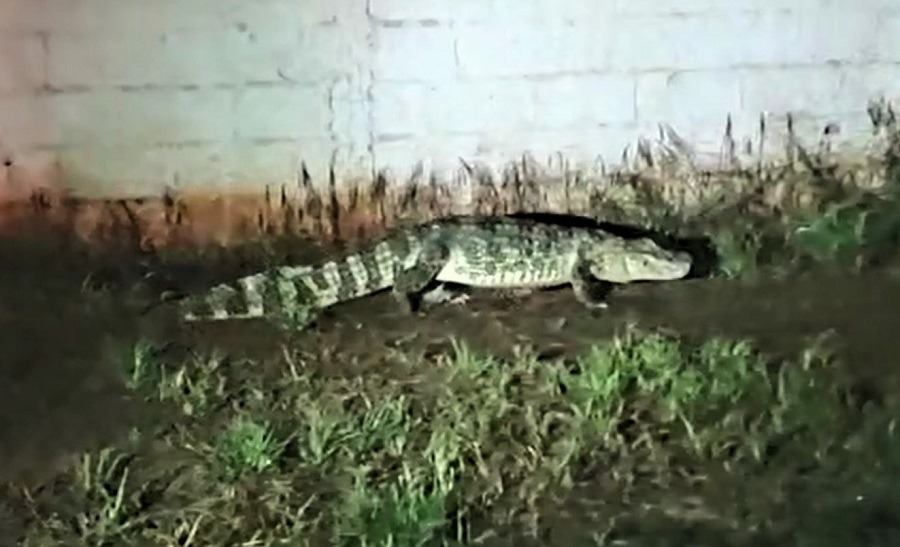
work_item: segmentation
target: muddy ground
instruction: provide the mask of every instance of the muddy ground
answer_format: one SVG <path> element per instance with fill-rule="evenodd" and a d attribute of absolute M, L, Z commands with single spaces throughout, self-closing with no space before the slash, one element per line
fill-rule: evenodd
<path fill-rule="evenodd" d="M 677 282 L 636 284 L 616 290 L 610 299 L 610 309 L 598 315 L 585 311 L 567 290 L 547 291 L 519 298 L 476 293 L 466 305 L 441 307 L 419 316 L 401 314 L 388 295 L 379 295 L 338 306 L 326 314 L 313 331 L 300 336 L 299 343 L 327 359 L 343 374 L 364 374 L 368 367 L 377 367 L 388 351 L 400 347 L 409 350 L 435 351 L 448 345 L 451 338 L 462 338 L 478 349 L 509 356 L 517 344 L 534 346 L 545 355 L 575 355 L 600 337 L 606 337 L 630 323 L 701 337 L 722 336 L 753 339 L 766 351 L 790 354 L 802 349 L 811 338 L 830 332 L 832 344 L 855 372 L 886 394 L 900 394 L 900 341 L 895 322 L 900 314 L 900 276 L 889 268 L 862 274 L 819 271 L 786 280 L 731 281 L 718 279 L 691 279 Z M 85 309 L 84 286 L 98 265 L 81 255 L 69 255 L 56 248 L 17 246 L 1 253 L 0 298 L 0 480 L 6 483 L 38 484 L 51 479 L 72 454 L 115 441 L 137 422 L 153 419 L 152 412 L 130 404 L 119 376 L 104 357 L 103 343 L 110 338 L 145 334 L 146 323 L 117 296 Z M 218 346 L 232 353 L 264 356 L 280 352 L 281 335 L 264 323 L 250 321 L 186 327 L 167 324 L 166 335 L 192 346 Z M 124 259 L 105 260 L 125 272 L 119 281 L 133 279 Z"/>

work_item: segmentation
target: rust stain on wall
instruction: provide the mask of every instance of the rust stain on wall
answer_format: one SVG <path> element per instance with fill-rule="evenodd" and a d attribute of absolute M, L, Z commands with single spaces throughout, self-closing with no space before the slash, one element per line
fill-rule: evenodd
<path fill-rule="evenodd" d="M 401 223 L 415 223 L 453 214 L 501 214 L 529 210 L 527 198 L 535 193 L 517 177 L 498 183 L 485 177 L 466 190 L 465 184 L 442 186 L 430 181 L 411 180 L 392 185 L 380 177 L 374 181 L 358 180 L 329 185 L 324 192 L 309 184 L 290 190 L 284 186 L 266 188 L 263 192 L 226 194 L 197 192 L 131 199 L 87 200 L 73 197 L 62 191 L 41 188 L 22 198 L 0 200 L 0 234 L 9 237 L 39 237 L 50 234 L 69 233 L 84 241 L 102 244 L 112 243 L 134 245 L 146 250 L 176 247 L 229 246 L 274 236 L 296 235 L 324 242 L 351 242 L 375 236 Z M 460 195 L 472 197 L 460 201 Z"/>

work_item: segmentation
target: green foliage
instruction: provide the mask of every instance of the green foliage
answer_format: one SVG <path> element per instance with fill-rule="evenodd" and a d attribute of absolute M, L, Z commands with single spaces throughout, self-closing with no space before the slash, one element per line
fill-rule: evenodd
<path fill-rule="evenodd" d="M 820 264 L 857 269 L 865 267 L 875 258 L 896 255 L 900 245 L 900 194 L 889 189 L 878 194 L 863 194 L 824 204 L 820 209 L 799 211 L 781 220 L 732 222 L 712 234 L 712 240 L 718 254 L 718 274 L 727 278 L 755 277 L 761 268 L 791 270 L 810 264 Z"/>

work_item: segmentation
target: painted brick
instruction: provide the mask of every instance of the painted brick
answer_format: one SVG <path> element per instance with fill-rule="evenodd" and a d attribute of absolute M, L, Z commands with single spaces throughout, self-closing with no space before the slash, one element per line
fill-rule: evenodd
<path fill-rule="evenodd" d="M 652 0 L 612 0 L 613 10 L 620 15 L 653 15 L 653 16 L 678 14 L 678 15 L 702 13 L 711 11 L 747 8 L 746 4 L 751 2 L 734 3 L 727 0 L 681 0 L 677 2 L 667 2 L 663 3 Z"/>
<path fill-rule="evenodd" d="M 203 0 L 209 2 L 213 10 L 217 8 L 222 10 L 220 19 L 232 26 L 245 26 L 252 31 L 259 32 L 270 27 L 284 25 L 296 28 L 307 28 L 325 25 L 346 24 L 354 19 L 365 17 L 366 12 L 365 3 L 357 0 L 304 0 L 300 2 L 293 0 L 263 0 L 257 1 L 235 0 Z M 177 4 L 184 0 L 167 0 Z"/>
<path fill-rule="evenodd" d="M 233 76 L 225 55 L 226 35 L 186 30 L 166 32 L 136 32 L 130 35 L 107 33 L 94 34 L 76 33 L 53 33 L 49 38 L 48 80 L 51 86 L 62 88 L 74 86 L 117 86 L 180 85 L 188 84 L 203 85 L 228 82 Z"/>
<path fill-rule="evenodd" d="M 397 21 L 425 21 L 429 20 L 445 22 L 454 21 L 490 21 L 494 16 L 492 2 L 488 0 L 434 0 L 426 2 L 418 0 L 370 0 L 370 9 L 372 16 L 380 20 Z"/>
<path fill-rule="evenodd" d="M 260 188 L 262 183 L 277 184 L 284 183 L 288 184 L 297 182 L 302 160 L 315 184 L 320 184 L 327 179 L 328 166 L 335 146 L 328 138 L 305 138 L 290 142 L 244 143 L 232 150 L 226 168 L 226 181 L 228 189 L 241 188 Z"/>
<path fill-rule="evenodd" d="M 757 38 L 748 40 L 751 25 L 747 17 L 727 15 L 716 17 L 705 15 L 690 15 L 675 17 L 623 17 L 618 20 L 610 45 L 610 66 L 617 70 L 659 70 L 713 68 L 744 62 L 763 62 L 756 54 L 747 51 L 746 42 L 756 42 Z"/>
<path fill-rule="evenodd" d="M 632 124 L 606 124 L 602 126 L 596 126 L 575 132 L 559 130 L 534 132 L 528 135 L 524 146 L 537 160 L 547 164 L 552 157 L 561 154 L 570 161 L 584 168 L 618 164 L 624 150 L 628 147 L 632 147 L 639 137 L 646 135 L 639 132 L 637 126 Z"/>
<path fill-rule="evenodd" d="M 408 134 L 424 134 L 427 130 L 427 117 L 426 97 L 430 91 L 436 89 L 431 84 L 400 82 L 375 82 L 372 88 L 372 99 L 371 108 L 372 122 L 381 134 L 403 135 Z"/>
<path fill-rule="evenodd" d="M 105 91 L 60 94 L 49 97 L 47 106 L 57 132 L 57 142 L 64 144 L 82 145 L 90 143 L 100 146 L 113 145 L 152 145 L 156 143 L 170 143 L 226 140 L 231 138 L 234 126 L 233 91 L 214 90 L 150 90 L 137 92 Z"/>
<path fill-rule="evenodd" d="M 325 137 L 329 135 L 329 125 L 331 121 L 330 101 L 328 89 L 323 87 L 279 86 L 281 87 L 259 87 L 249 88 L 238 92 L 235 110 L 235 129 L 237 137 L 243 139 L 289 139 L 307 136 Z"/>
<path fill-rule="evenodd" d="M 178 190 L 207 190 L 232 192 L 246 190 L 260 190 L 264 184 L 290 184 L 296 182 L 301 160 L 305 161 L 307 169 L 316 184 L 322 184 L 327 178 L 329 159 L 334 152 L 334 145 L 326 139 L 301 139 L 293 142 L 246 143 L 238 145 L 219 143 L 158 147 L 111 146 L 107 147 L 80 147 L 64 150 L 59 154 L 58 159 L 65 173 L 87 174 L 78 194 L 87 197 L 101 197 L 113 194 L 125 197 L 142 197 L 159 195 L 167 188 Z"/>
<path fill-rule="evenodd" d="M 790 11 L 733 11 L 680 16 L 622 17 L 618 20 L 611 47 L 610 60 L 612 67 L 621 70 L 680 69 L 719 68 L 742 65 L 810 63 L 833 61 L 865 61 L 874 58 L 876 36 L 872 35 L 876 14 L 861 9 L 835 8 L 825 11 L 827 16 L 814 17 Z"/>
<path fill-rule="evenodd" d="M 250 81 L 265 81 L 282 78 L 294 82 L 316 82 L 345 77 L 356 73 L 360 65 L 367 61 L 370 54 L 364 44 L 353 42 L 359 35 L 354 35 L 341 26 L 324 26 L 302 29 L 292 47 L 284 48 L 285 44 L 273 40 L 269 46 L 250 49 L 236 47 L 229 60 L 243 79 Z M 283 59 L 277 66 L 273 66 L 272 59 Z"/>
<path fill-rule="evenodd" d="M 272 27 L 259 31 L 253 31 L 249 29 L 235 28 L 220 34 L 224 39 L 223 50 L 217 57 L 223 61 L 214 69 L 205 71 L 218 75 L 219 79 L 230 82 L 274 82 L 282 80 L 282 75 L 293 74 L 299 52 L 300 30 L 286 25 L 282 27 Z"/>
<path fill-rule="evenodd" d="M 844 66 L 841 71 L 841 88 L 848 97 L 847 102 L 863 105 L 870 99 L 882 97 L 895 101 L 900 100 L 900 64 L 877 64 L 857 67 Z"/>
<path fill-rule="evenodd" d="M 49 0 L 0 0 L 0 32 L 25 32 L 41 30 L 47 30 L 41 26 L 41 20 L 45 15 L 48 9 L 46 5 Z"/>
<path fill-rule="evenodd" d="M 600 124 L 633 122 L 635 118 L 635 81 L 632 76 L 625 74 L 610 74 L 601 76 L 571 76 L 535 81 L 531 84 L 534 93 L 535 115 L 534 127 L 542 129 L 579 128 Z"/>
<path fill-rule="evenodd" d="M 829 66 L 807 68 L 755 69 L 746 71 L 741 77 L 742 109 L 749 112 L 798 113 L 827 110 L 834 112 L 844 112 L 850 110 L 865 108 L 866 98 L 849 96 L 842 84 L 843 76 L 841 67 Z"/>
<path fill-rule="evenodd" d="M 598 153 L 614 163 L 638 135 L 654 138 L 657 122 L 668 122 L 710 158 L 719 154 L 726 115 L 731 113 L 735 132 L 753 136 L 761 110 L 774 125 L 783 124 L 786 109 L 796 113 L 798 126 L 815 138 L 825 121 L 857 120 L 872 96 L 900 97 L 900 9 L 895 0 L 862 0 L 856 4 L 831 0 L 689 0 L 661 3 L 648 0 L 305 0 L 0 0 L 0 148 L 17 152 L 60 144 L 80 150 L 78 169 L 110 182 L 106 189 L 173 181 L 242 185 L 281 180 L 302 157 L 319 179 L 333 162 L 337 172 L 369 173 L 372 165 L 412 168 L 418 160 L 451 172 L 458 168 L 458 156 L 502 164 L 526 150 L 543 157 L 559 150 L 578 162 L 589 162 Z M 47 82 L 51 87 L 38 96 L 26 94 Z"/>
<path fill-rule="evenodd" d="M 139 146 L 127 146 L 109 147 L 86 146 L 61 150 L 57 157 L 57 162 L 69 181 L 74 186 L 72 193 L 77 197 L 90 199 L 107 196 L 113 193 L 122 198 L 146 197 L 150 195 L 160 195 L 170 181 L 166 176 L 170 168 L 170 164 L 147 148 Z"/>
<path fill-rule="evenodd" d="M 461 75 L 472 78 L 578 73 L 608 68 L 609 44 L 607 40 L 610 35 L 607 31 L 613 27 L 611 23 L 598 22 L 598 26 L 590 28 L 574 28 L 564 25 L 526 25 L 462 27 L 457 30 L 459 36 L 457 48 Z"/>
<path fill-rule="evenodd" d="M 227 187 L 228 168 L 234 161 L 234 147 L 227 143 L 201 143 L 203 144 L 160 147 L 154 147 L 147 150 L 144 157 L 146 161 L 155 166 L 159 166 L 149 186 L 157 194 L 167 187 L 177 191 L 200 187 L 210 189 Z"/>
<path fill-rule="evenodd" d="M 703 20 L 691 17 L 680 18 L 676 24 L 668 18 L 646 17 L 622 17 L 617 22 L 616 29 L 610 38 L 609 67 L 618 70 L 637 70 L 670 69 L 684 66 L 683 49 L 697 48 L 704 26 Z"/>
<path fill-rule="evenodd" d="M 506 164 L 510 159 L 510 148 L 517 150 L 513 158 L 525 153 L 543 165 L 559 164 L 558 159 L 560 154 L 571 161 L 585 165 L 618 160 L 626 146 L 632 144 L 639 136 L 634 124 L 605 124 L 581 129 L 577 132 L 563 129 L 557 130 L 535 130 L 523 132 L 512 136 L 496 135 L 486 135 L 481 139 L 478 158 L 499 166 Z"/>
<path fill-rule="evenodd" d="M 614 13 L 609 2 L 586 2 L 582 0 L 532 0 L 525 2 L 514 0 L 446 0 L 423 2 L 415 0 L 372 0 L 371 5 L 372 15 L 380 20 L 395 21 L 430 21 L 493 25 L 502 20 L 505 24 L 532 23 L 581 22 L 610 15 Z"/>
<path fill-rule="evenodd" d="M 206 0 L 196 0 L 194 10 L 183 9 L 178 2 L 170 0 L 157 0 L 154 4 L 154 9 L 148 9 L 147 4 L 136 0 L 0 0 L 0 22 L 0 29 L 16 21 L 16 29 L 34 31 L 70 31 L 93 32 L 105 29 L 122 31 L 151 30 L 188 28 L 201 21 L 208 25 L 215 20 L 216 12 L 208 9 L 212 5 Z"/>
<path fill-rule="evenodd" d="M 894 63 L 900 63 L 900 6 L 898 10 L 883 14 L 879 19 L 877 29 L 873 34 L 875 37 L 876 43 L 874 56 L 882 61 Z"/>
<path fill-rule="evenodd" d="M 90 144 L 65 149 L 59 152 L 57 159 L 63 172 L 79 179 L 76 195 L 89 198 L 113 195 L 129 198 L 160 196 L 166 188 L 179 189 L 197 186 L 213 189 L 222 187 L 226 173 L 223 163 L 230 157 L 226 146 L 221 144 L 209 144 L 157 147 L 118 145 L 100 147 Z"/>
<path fill-rule="evenodd" d="M 438 85 L 428 89 L 424 99 L 424 108 L 428 130 L 443 134 L 473 133 L 478 132 L 514 131 L 529 127 L 535 122 L 535 106 L 531 87 L 528 81 L 515 81 L 460 82 Z"/>
<path fill-rule="evenodd" d="M 456 62 L 453 32 L 449 28 L 437 27 L 405 27 L 377 27 L 376 32 L 376 49 L 374 53 L 373 66 L 374 75 L 377 79 L 387 81 L 446 81 L 456 76 Z"/>
<path fill-rule="evenodd" d="M 226 80 L 250 82 L 274 82 L 284 80 L 296 83 L 314 82 L 334 78 L 353 71 L 360 59 L 367 58 L 365 52 L 364 32 L 354 32 L 354 20 L 348 20 L 347 25 L 299 24 L 306 10 L 298 9 L 298 3 L 279 4 L 286 13 L 281 16 L 276 13 L 254 11 L 234 18 L 236 22 L 226 30 L 216 33 L 225 36 L 223 73 Z M 321 14 L 312 18 L 313 22 L 321 18 Z M 323 13 L 337 14 L 324 9 Z M 360 7 L 359 17 L 364 15 Z"/>
<path fill-rule="evenodd" d="M 620 15 L 654 15 L 652 16 L 694 14 L 710 12 L 736 12 L 758 10 L 789 10 L 799 14 L 820 12 L 820 10 L 844 6 L 846 3 L 833 0 L 742 0 L 738 2 L 727 0 L 682 0 L 662 3 L 654 0 L 612 0 L 611 4 L 614 11 Z M 887 8 L 897 4 L 892 0 L 863 0 L 855 5 L 860 6 L 863 11 L 879 9 L 883 7 Z"/>
<path fill-rule="evenodd" d="M 49 39 L 48 79 L 51 85 L 59 87 L 76 86 L 206 85 L 252 82 L 305 82 L 326 80 L 351 70 L 355 62 L 351 45 L 339 27 L 317 27 L 304 30 L 290 29 L 257 34 L 249 30 L 227 29 L 217 33 L 188 30 L 177 30 L 160 33 L 137 32 L 129 36 L 113 34 L 53 34 Z"/>
<path fill-rule="evenodd" d="M 105 30 L 120 32 L 143 31 L 147 32 L 186 29 L 204 29 L 216 31 L 241 24 L 256 27 L 285 24 L 297 27 L 312 26 L 343 21 L 365 12 L 365 4 L 355 0 L 306 0 L 301 4 L 293 0 L 189 0 L 154 0 L 151 8 L 145 0 L 0 0 L 0 30 L 35 31 L 61 31 L 94 32 Z"/>
<path fill-rule="evenodd" d="M 59 141 L 58 132 L 53 114 L 48 108 L 49 102 L 47 97 L 37 97 L 26 95 L 8 95 L 0 97 L 0 145 L 4 150 L 8 149 L 17 150 L 31 147 L 52 145 Z"/>
<path fill-rule="evenodd" d="M 743 0 L 739 2 L 732 2 L 728 0 L 680 0 L 676 2 L 659 3 L 652 0 L 613 0 L 614 11 L 621 16 L 676 16 L 730 12 L 734 13 L 749 12 L 760 9 L 771 9 L 776 10 L 796 7 L 803 12 L 803 5 L 806 4 L 806 9 L 811 9 L 812 4 L 820 4 L 822 0 L 796 0 L 792 3 L 788 0 Z"/>
<path fill-rule="evenodd" d="M 375 95 L 371 92 L 374 86 L 369 77 L 368 73 L 359 73 L 354 77 L 344 78 L 334 81 L 330 89 L 332 118 L 330 127 L 331 139 L 347 149 L 348 162 L 358 163 L 360 154 L 368 157 L 363 162 L 370 166 L 371 160 L 368 156 L 368 149 L 371 143 L 371 98 Z"/>
<path fill-rule="evenodd" d="M 780 36 L 780 40 L 796 38 L 787 43 L 795 44 L 794 53 L 798 62 L 814 63 L 835 62 L 866 62 L 876 59 L 879 36 L 872 31 L 878 27 L 879 14 L 877 10 L 862 9 L 849 4 L 828 4 L 817 9 L 815 18 L 795 11 L 793 15 L 796 26 L 796 36 Z"/>
<path fill-rule="evenodd" d="M 13 166 L 0 168 L 0 200 L 6 200 L 27 199 L 34 188 L 50 188 L 57 187 L 59 183 L 59 172 L 56 167 L 56 152 L 48 150 L 23 149 L 11 154 L 3 150 L 1 145 L 0 150 L 6 158 L 10 158 L 14 161 Z"/>
<path fill-rule="evenodd" d="M 711 71 L 689 71 L 643 74 L 637 79 L 636 96 L 637 119 L 642 122 L 667 122 L 679 125 L 689 125 L 697 121 L 713 119 L 724 121 L 729 114 L 735 114 L 741 111 L 741 79 L 734 71 L 722 70 Z"/>
<path fill-rule="evenodd" d="M 376 172 L 386 169 L 399 180 L 405 180 L 411 176 L 420 161 L 425 175 L 433 171 L 446 175 L 464 167 L 461 160 L 472 161 L 479 157 L 479 144 L 482 139 L 480 135 L 457 135 L 448 137 L 417 139 L 375 140 L 373 146 L 374 165 Z M 460 198 L 466 200 L 465 195 Z"/>
<path fill-rule="evenodd" d="M 616 165 L 627 147 L 632 147 L 641 134 L 635 124 L 612 124 L 602 127 L 595 127 L 574 133 L 570 131 L 528 131 L 516 134 L 483 132 L 479 134 L 469 134 L 437 139 L 405 139 L 375 142 L 375 162 L 378 169 L 386 168 L 401 180 L 409 176 L 413 166 L 407 159 L 413 155 L 422 162 L 425 172 L 433 169 L 445 180 L 462 167 L 461 159 L 470 164 L 480 164 L 495 167 L 504 167 L 512 160 L 527 152 L 539 162 L 546 164 L 552 159 L 556 161 L 560 153 L 580 166 L 598 168 L 603 164 Z"/>
<path fill-rule="evenodd" d="M 503 25 L 541 25 L 548 24 L 552 25 L 563 24 L 567 25 L 574 30 L 580 28 L 602 26 L 618 15 L 612 2 L 605 1 L 601 2 L 578 0 L 532 0 L 525 2 L 514 0 L 493 0 L 494 12 L 493 24 L 500 20 Z"/>
<path fill-rule="evenodd" d="M 0 36 L 0 94 L 7 94 L 16 92 L 37 90 L 45 84 L 46 80 L 47 61 L 42 38 L 36 34 L 25 34 L 12 33 Z"/>

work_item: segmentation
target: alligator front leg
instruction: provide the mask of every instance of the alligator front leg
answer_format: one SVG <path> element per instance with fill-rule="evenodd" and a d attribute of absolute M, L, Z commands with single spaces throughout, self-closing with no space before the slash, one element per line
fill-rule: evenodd
<path fill-rule="evenodd" d="M 449 256 L 449 249 L 444 245 L 435 243 L 426 245 L 422 250 L 416 262 L 412 267 L 405 269 L 400 269 L 395 275 L 394 285 L 392 290 L 394 297 L 405 312 L 412 313 L 418 310 L 421 299 L 421 295 L 426 288 L 437 276 L 447 263 Z"/>
<path fill-rule="evenodd" d="M 578 301 L 591 310 L 600 310 L 608 308 L 607 298 L 612 289 L 612 284 L 598 279 L 591 273 L 591 263 L 586 260 L 580 260 L 573 270 L 571 284 L 574 293 Z"/>

